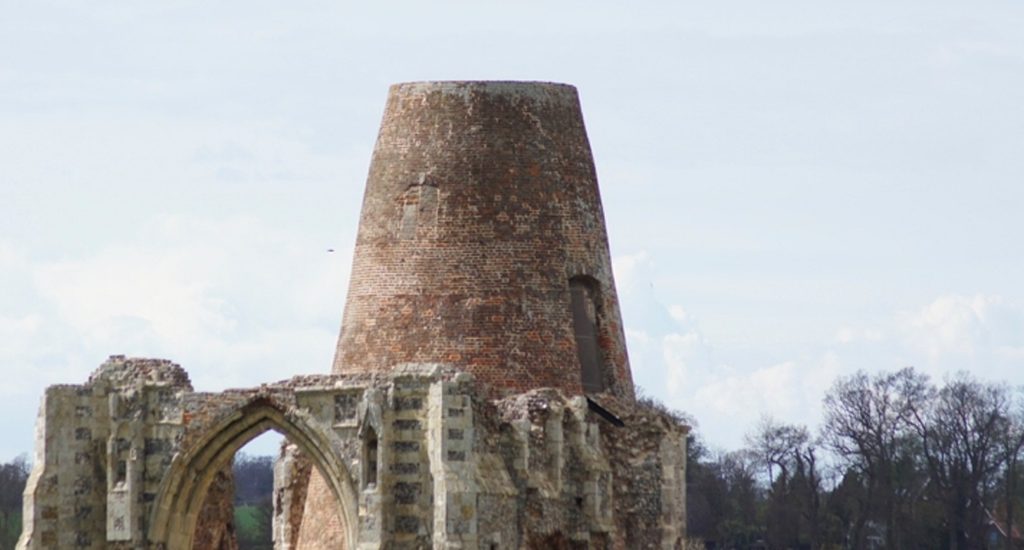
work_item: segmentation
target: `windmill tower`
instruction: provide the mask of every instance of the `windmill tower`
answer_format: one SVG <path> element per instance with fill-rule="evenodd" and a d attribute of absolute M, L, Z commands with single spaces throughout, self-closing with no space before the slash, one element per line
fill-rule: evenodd
<path fill-rule="evenodd" d="M 496 397 L 542 387 L 557 388 L 570 395 L 607 393 L 632 400 L 633 388 L 615 288 L 597 179 L 576 90 L 570 85 L 532 82 L 423 82 L 392 85 L 366 183 L 347 303 L 333 367 L 335 373 L 382 371 L 404 363 L 442 363 L 471 374 Z"/>

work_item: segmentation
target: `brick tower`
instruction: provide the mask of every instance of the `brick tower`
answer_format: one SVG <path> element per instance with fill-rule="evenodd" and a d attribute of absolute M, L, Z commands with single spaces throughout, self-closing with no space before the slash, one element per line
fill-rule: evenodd
<path fill-rule="evenodd" d="M 494 82 L 402 83 L 391 88 L 367 183 L 350 288 L 332 374 L 298 376 L 275 383 L 214 393 L 194 391 L 185 369 L 168 360 L 112 356 L 83 383 L 48 387 L 40 408 L 36 460 L 25 491 L 24 528 L 17 549 L 85 548 L 91 550 L 210 550 L 234 547 L 232 494 L 226 476 L 236 451 L 268 429 L 288 438 L 274 467 L 274 548 L 290 550 L 542 550 L 572 548 L 595 550 L 657 550 L 683 547 L 686 531 L 686 426 L 666 410 L 634 397 L 594 168 L 575 89 L 561 84 Z"/>
<path fill-rule="evenodd" d="M 497 397 L 541 387 L 559 388 L 569 395 L 607 393 L 631 400 L 634 396 L 594 165 L 575 88 L 570 85 L 532 82 L 423 82 L 392 85 L 372 159 L 362 209 L 350 286 L 333 368 L 339 374 L 387 370 L 404 363 L 443 363 L 472 374 Z"/>

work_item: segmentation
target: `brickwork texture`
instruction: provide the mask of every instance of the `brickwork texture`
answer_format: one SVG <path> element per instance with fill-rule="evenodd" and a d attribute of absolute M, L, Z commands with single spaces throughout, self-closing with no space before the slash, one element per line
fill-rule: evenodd
<path fill-rule="evenodd" d="M 575 88 L 569 85 L 531 82 L 428 82 L 393 85 L 389 94 L 366 185 L 347 302 L 334 364 L 334 373 L 386 370 L 404 362 L 441 362 L 470 373 L 499 396 L 542 387 L 555 387 L 575 396 L 583 392 L 571 307 L 570 279 L 591 281 L 599 352 L 598 381 L 591 390 L 633 399 L 633 390 L 594 165 Z"/>
<path fill-rule="evenodd" d="M 394 85 L 390 91 L 365 190 L 350 287 L 331 374 L 300 376 L 259 387 L 212 393 L 194 392 L 185 369 L 167 360 L 112 356 L 83 384 L 50 386 L 40 409 L 36 453 L 25 496 L 24 529 L 17 549 L 205 550 L 234 548 L 230 468 L 235 451 L 268 429 L 282 433 L 288 441 L 275 468 L 274 534 L 276 549 L 416 550 L 421 549 L 681 549 L 685 535 L 686 425 L 635 400 L 594 166 L 575 88 L 561 84 L 526 82 L 430 82 Z"/>

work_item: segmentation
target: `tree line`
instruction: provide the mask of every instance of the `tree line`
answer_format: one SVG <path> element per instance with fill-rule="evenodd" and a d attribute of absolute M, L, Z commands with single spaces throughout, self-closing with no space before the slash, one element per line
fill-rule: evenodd
<path fill-rule="evenodd" d="M 0 549 L 13 548 L 21 532 L 23 494 L 30 470 L 26 457 L 22 455 L 9 462 L 0 464 Z"/>
<path fill-rule="evenodd" d="M 235 486 L 234 504 L 235 508 L 235 525 L 239 550 L 272 550 L 273 546 L 272 534 L 273 514 L 272 496 L 274 488 L 273 469 L 274 458 L 270 456 L 254 456 L 239 452 L 234 458 L 232 467 Z"/>
<path fill-rule="evenodd" d="M 824 422 L 815 434 L 805 426 L 764 419 L 745 436 L 745 448 L 730 452 L 711 452 L 697 436 L 691 436 L 688 469 L 688 526 L 690 535 L 710 548 L 828 549 L 832 548 L 949 549 L 1024 548 L 1024 539 L 1013 526 L 1022 523 L 1024 492 L 1020 462 L 1024 445 L 1024 409 L 1021 390 L 979 380 L 962 372 L 938 384 L 912 368 L 872 375 L 861 372 L 837 379 L 824 398 Z"/>

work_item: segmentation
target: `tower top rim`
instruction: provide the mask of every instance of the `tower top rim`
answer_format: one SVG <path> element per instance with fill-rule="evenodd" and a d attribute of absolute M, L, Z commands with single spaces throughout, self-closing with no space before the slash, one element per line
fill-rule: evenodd
<path fill-rule="evenodd" d="M 392 84 L 389 91 L 392 96 L 413 96 L 434 93 L 465 96 L 471 93 L 488 95 L 544 98 L 548 100 L 557 99 L 573 102 L 578 101 L 578 93 L 575 86 L 564 83 L 540 81 L 488 80 L 440 80 L 436 81 L 412 81 Z"/>

